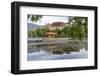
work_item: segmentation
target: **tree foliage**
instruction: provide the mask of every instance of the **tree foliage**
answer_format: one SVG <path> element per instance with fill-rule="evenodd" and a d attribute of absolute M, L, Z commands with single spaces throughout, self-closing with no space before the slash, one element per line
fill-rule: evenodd
<path fill-rule="evenodd" d="M 72 38 L 76 38 L 74 37 L 81 39 L 84 37 L 87 38 L 88 28 L 88 18 L 86 17 L 69 17 L 69 24 L 72 25 L 72 30 L 70 30 L 74 32 L 70 32 L 72 33 L 69 35 L 72 35 Z"/>
<path fill-rule="evenodd" d="M 36 22 L 42 18 L 42 15 L 28 15 L 28 20 L 30 18 L 31 21 Z"/>

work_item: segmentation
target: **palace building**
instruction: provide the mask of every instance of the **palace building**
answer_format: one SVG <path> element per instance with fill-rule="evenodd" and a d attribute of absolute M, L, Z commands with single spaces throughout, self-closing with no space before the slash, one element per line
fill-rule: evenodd
<path fill-rule="evenodd" d="M 60 30 L 64 28 L 65 27 L 65 23 L 61 22 L 54 22 L 51 24 L 47 23 L 49 24 L 46 25 L 48 29 L 49 28 L 48 32 L 45 33 L 45 36 L 49 38 L 55 38 L 57 35 L 57 33 L 53 31 L 56 29 L 59 29 Z"/>

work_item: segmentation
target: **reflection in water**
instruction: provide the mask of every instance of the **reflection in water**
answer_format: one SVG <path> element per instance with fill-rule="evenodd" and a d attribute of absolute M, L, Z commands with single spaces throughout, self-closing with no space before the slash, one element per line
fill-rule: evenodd
<path fill-rule="evenodd" d="M 86 43 L 84 44 L 77 45 L 75 44 L 57 44 L 43 45 L 29 45 L 28 48 L 28 61 L 37 60 L 52 60 L 67 59 L 74 59 L 87 58 L 88 57 L 87 44 Z"/>

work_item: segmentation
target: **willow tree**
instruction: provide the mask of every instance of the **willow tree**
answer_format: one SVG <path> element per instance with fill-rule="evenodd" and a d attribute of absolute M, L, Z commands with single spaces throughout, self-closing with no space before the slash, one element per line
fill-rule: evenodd
<path fill-rule="evenodd" d="M 27 19 L 33 22 L 36 22 L 40 20 L 42 17 L 42 15 L 32 15 L 30 13 L 27 17 L 29 18 Z M 37 32 L 36 31 L 32 34 L 35 34 L 35 37 L 37 37 Z M 30 37 L 30 34 L 29 35 Z"/>
<path fill-rule="evenodd" d="M 29 19 L 34 22 L 36 22 L 42 18 L 42 15 L 28 15 L 28 19 Z"/>
<path fill-rule="evenodd" d="M 86 37 L 87 38 L 87 31 L 88 31 L 88 18 L 87 17 L 76 17 L 76 16 L 70 16 L 68 20 L 70 25 L 72 25 L 72 27 L 76 26 L 74 30 L 72 30 L 73 33 L 71 33 L 72 35 L 71 36 L 75 38 L 82 39 L 83 37 Z M 77 32 L 75 33 L 75 32 Z M 77 27 L 77 28 L 76 28 Z M 75 29 L 76 29 L 76 30 Z M 76 34 L 77 33 L 77 34 Z"/>

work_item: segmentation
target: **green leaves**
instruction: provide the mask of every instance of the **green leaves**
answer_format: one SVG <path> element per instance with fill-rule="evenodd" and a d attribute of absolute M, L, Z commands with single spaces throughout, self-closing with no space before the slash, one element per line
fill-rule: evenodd
<path fill-rule="evenodd" d="M 88 33 L 87 35 L 88 27 L 88 18 L 86 17 L 71 17 L 70 15 L 69 20 L 69 24 L 72 25 L 71 29 L 69 30 L 73 32 L 70 32 L 70 36 L 73 38 L 77 38 L 81 40 L 81 39 L 85 37 L 86 39 L 87 37 Z"/>
<path fill-rule="evenodd" d="M 28 37 L 33 37 L 31 38 L 36 37 L 44 37 L 44 33 L 45 33 L 49 30 L 46 28 L 39 28 L 32 31 L 29 31 L 28 33 Z"/>
<path fill-rule="evenodd" d="M 88 18 L 86 17 L 78 17 L 76 16 L 72 17 L 74 16 L 69 16 L 68 20 L 69 18 L 68 22 L 69 20 L 69 24 L 74 24 L 83 26 L 81 25 L 87 25 L 88 21 Z"/>
<path fill-rule="evenodd" d="M 42 17 L 42 15 L 28 15 L 28 20 L 30 18 L 31 21 L 35 22 L 39 21 Z"/>

